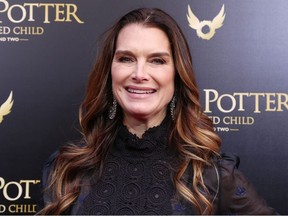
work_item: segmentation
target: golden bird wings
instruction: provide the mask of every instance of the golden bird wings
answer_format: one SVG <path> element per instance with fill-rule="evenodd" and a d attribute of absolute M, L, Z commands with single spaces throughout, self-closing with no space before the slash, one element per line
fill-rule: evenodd
<path fill-rule="evenodd" d="M 0 124 L 3 120 L 3 118 L 6 114 L 7 116 L 11 111 L 11 107 L 12 109 L 13 103 L 14 101 L 12 100 L 13 94 L 13 92 L 11 91 L 9 96 L 5 102 L 1 105 L 0 110 Z"/>
<path fill-rule="evenodd" d="M 212 22 L 215 29 L 217 29 L 223 26 L 223 24 L 226 14 L 224 12 L 224 8 L 225 10 L 224 4 L 223 4 L 221 9 L 217 16 L 214 18 Z"/>
<path fill-rule="evenodd" d="M 190 7 L 190 5 L 188 5 L 188 12 L 187 17 L 189 24 L 189 26 L 193 29 L 197 30 L 200 23 L 199 19 L 195 16 Z"/>
<path fill-rule="evenodd" d="M 213 19 L 212 24 L 215 30 L 223 26 L 223 24 L 225 17 L 226 14 L 224 12 L 225 8 L 224 4 L 223 4 L 221 9 L 217 16 Z M 199 19 L 198 19 L 192 11 L 190 7 L 190 5 L 188 5 L 188 10 L 187 19 L 189 23 L 189 26 L 194 29 L 197 30 L 200 23 Z"/>

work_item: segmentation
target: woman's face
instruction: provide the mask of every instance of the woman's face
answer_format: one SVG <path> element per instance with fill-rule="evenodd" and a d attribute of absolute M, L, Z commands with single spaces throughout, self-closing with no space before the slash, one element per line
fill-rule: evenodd
<path fill-rule="evenodd" d="M 116 48 L 111 70 L 112 76 L 112 87 L 114 95 L 117 101 L 122 108 L 124 113 L 124 120 L 136 119 L 152 121 L 156 125 L 160 123 L 165 118 L 167 106 L 173 97 L 174 91 L 174 80 L 175 72 L 171 49 L 168 38 L 164 32 L 158 28 L 146 27 L 141 24 L 129 24 L 120 31 L 116 44 Z"/>

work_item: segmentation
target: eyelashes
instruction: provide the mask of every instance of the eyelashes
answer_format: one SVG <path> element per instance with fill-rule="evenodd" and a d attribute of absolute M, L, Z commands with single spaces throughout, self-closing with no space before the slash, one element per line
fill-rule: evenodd
<path fill-rule="evenodd" d="M 155 58 L 151 60 L 151 63 L 158 65 L 162 65 L 167 63 L 166 62 L 164 59 L 160 58 Z"/>
<path fill-rule="evenodd" d="M 123 63 L 131 63 L 135 61 L 132 57 L 124 56 L 120 57 L 117 59 L 118 62 Z"/>
<path fill-rule="evenodd" d="M 136 59 L 132 57 L 128 56 L 120 56 L 122 57 L 117 57 L 116 60 L 117 62 L 122 63 L 132 63 L 136 62 Z M 159 57 L 152 57 L 154 58 L 148 59 L 148 61 L 149 63 L 157 65 L 162 65 L 167 63 L 168 62 L 164 59 Z"/>

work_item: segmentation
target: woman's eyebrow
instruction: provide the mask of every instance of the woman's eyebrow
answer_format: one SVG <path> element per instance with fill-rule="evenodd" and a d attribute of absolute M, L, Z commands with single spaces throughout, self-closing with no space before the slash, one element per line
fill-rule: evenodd
<path fill-rule="evenodd" d="M 148 55 L 151 57 L 166 57 L 164 56 L 170 57 L 171 56 L 169 52 L 155 52 Z"/>
<path fill-rule="evenodd" d="M 172 55 L 168 52 L 164 52 L 166 51 L 162 52 L 154 52 L 149 54 L 148 56 L 151 57 L 161 57 L 165 56 L 169 57 Z M 133 52 L 132 52 L 128 50 L 116 50 L 115 53 L 115 55 L 123 54 L 126 55 L 133 55 Z"/>
<path fill-rule="evenodd" d="M 133 52 L 132 52 L 128 50 L 116 50 L 115 53 L 115 55 L 121 55 L 119 54 L 129 55 L 133 55 Z"/>

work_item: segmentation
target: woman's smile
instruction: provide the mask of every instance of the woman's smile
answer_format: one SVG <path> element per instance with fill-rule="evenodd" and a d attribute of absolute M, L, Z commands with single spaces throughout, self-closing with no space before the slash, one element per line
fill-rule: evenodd
<path fill-rule="evenodd" d="M 156 90 L 147 88 L 140 89 L 138 88 L 133 88 L 127 87 L 126 89 L 129 93 L 136 94 L 151 94 L 156 92 Z"/>
<path fill-rule="evenodd" d="M 175 74 L 174 63 L 172 56 L 169 40 L 165 33 L 161 30 L 157 28 L 143 26 L 142 24 L 131 24 L 123 28 L 120 32 L 117 40 L 115 53 L 111 69 L 113 95 L 122 109 L 124 114 L 124 121 L 137 120 L 141 119 L 148 122 L 153 119 L 153 124 L 160 124 L 166 114 L 167 106 L 173 97 L 174 91 L 174 78 Z"/>

